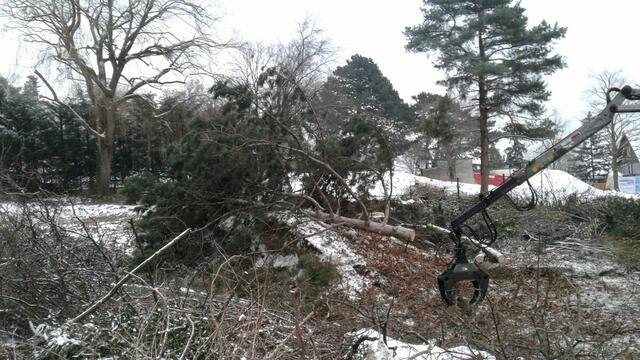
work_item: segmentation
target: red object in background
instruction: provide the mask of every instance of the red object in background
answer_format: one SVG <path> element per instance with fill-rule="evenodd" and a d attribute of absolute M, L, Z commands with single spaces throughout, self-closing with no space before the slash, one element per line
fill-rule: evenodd
<path fill-rule="evenodd" d="M 489 175 L 488 182 L 489 185 L 499 186 L 501 185 L 509 179 L 509 177 L 502 175 Z M 474 173 L 474 179 L 477 184 L 481 184 L 481 177 L 480 173 Z"/>

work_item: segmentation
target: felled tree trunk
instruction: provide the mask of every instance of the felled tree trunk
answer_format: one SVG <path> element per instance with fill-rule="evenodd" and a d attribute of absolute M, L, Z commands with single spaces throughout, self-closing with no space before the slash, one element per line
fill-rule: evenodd
<path fill-rule="evenodd" d="M 400 226 L 396 226 L 369 221 L 360 220 L 327 213 L 322 211 L 306 210 L 305 214 L 310 217 L 314 218 L 318 220 L 336 223 L 343 223 L 346 225 L 367 231 L 388 236 L 392 236 L 410 241 L 415 241 L 415 230 Z"/>

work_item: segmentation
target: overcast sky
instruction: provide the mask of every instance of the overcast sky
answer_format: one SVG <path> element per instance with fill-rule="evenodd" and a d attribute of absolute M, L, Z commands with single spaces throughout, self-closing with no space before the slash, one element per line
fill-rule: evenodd
<path fill-rule="evenodd" d="M 393 1 L 367 0 L 221 0 L 220 7 L 222 18 L 218 28 L 232 29 L 241 37 L 247 40 L 268 43 L 285 42 L 291 38 L 298 24 L 305 18 L 312 18 L 339 50 L 336 66 L 341 64 L 355 52 L 372 58 L 406 101 L 421 91 L 444 92 L 434 83 L 443 76 L 433 69 L 427 55 L 407 53 L 404 48 L 406 41 L 402 32 L 405 27 L 419 24 L 422 17 L 420 12 L 421 0 L 399 0 Z M 610 0 L 605 2 L 592 0 L 573 1 L 567 0 L 522 0 L 521 4 L 525 8 L 531 24 L 536 24 L 543 19 L 568 28 L 567 36 L 557 44 L 556 49 L 566 59 L 567 67 L 546 79 L 553 96 L 547 106 L 550 111 L 556 111 L 559 117 L 570 123 L 582 117 L 587 107 L 586 91 L 592 82 L 588 77 L 604 70 L 622 70 L 632 84 L 640 83 L 640 66 L 638 62 L 637 18 L 640 10 L 640 2 L 636 0 Z M 20 45 L 12 35 L 5 32 L 3 36 L 3 55 L 0 59 L 0 75 L 12 77 L 21 82 L 24 75 L 32 69 L 28 54 L 28 45 Z"/>
<path fill-rule="evenodd" d="M 399 0 L 393 1 L 371 0 L 226 0 L 222 4 L 226 13 L 223 25 L 235 28 L 246 39 L 268 42 L 287 41 L 299 22 L 306 17 L 311 17 L 340 50 L 339 59 L 341 64 L 354 53 L 370 57 L 375 61 L 405 100 L 422 91 L 443 92 L 434 83 L 443 76 L 432 68 L 430 59 L 423 54 L 412 54 L 405 51 L 406 40 L 402 32 L 405 27 L 421 23 L 421 0 Z M 556 44 L 557 52 L 565 57 L 567 67 L 546 79 L 553 96 L 547 106 L 550 111 L 555 110 L 563 120 L 572 122 L 582 117 L 587 107 L 586 90 L 593 83 L 589 77 L 604 70 L 622 70 L 631 83 L 640 83 L 640 72 L 638 39 L 634 35 L 638 33 L 637 23 L 640 12 L 640 0 L 611 0 L 607 1 L 585 0 L 521 0 L 531 24 L 536 24 L 544 19 L 568 28 L 566 37 Z"/>

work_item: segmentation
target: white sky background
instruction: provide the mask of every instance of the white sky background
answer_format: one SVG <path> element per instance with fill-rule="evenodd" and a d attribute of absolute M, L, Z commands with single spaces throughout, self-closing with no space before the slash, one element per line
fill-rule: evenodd
<path fill-rule="evenodd" d="M 238 33 L 238 37 L 250 41 L 260 41 L 266 44 L 287 41 L 293 36 L 298 24 L 306 18 L 311 18 L 339 50 L 336 65 L 342 65 L 354 52 L 372 58 L 406 101 L 411 101 L 411 96 L 423 91 L 444 92 L 434 83 L 443 76 L 433 69 L 425 54 L 413 54 L 405 51 L 406 40 L 402 32 L 404 28 L 421 22 L 421 0 L 268 0 L 220 0 L 222 20 L 215 27 Z M 546 78 L 553 97 L 547 105 L 548 111 L 553 111 L 573 128 L 588 109 L 586 91 L 593 82 L 588 77 L 604 70 L 621 70 L 632 85 L 640 83 L 639 49 L 636 38 L 638 18 L 640 14 L 640 2 L 636 0 L 610 0 L 605 2 L 593 0 L 520 0 L 532 25 L 544 19 L 568 28 L 567 36 L 556 45 L 556 51 L 565 57 L 568 67 Z M 1 40 L 0 74 L 20 85 L 33 67 L 27 44 L 20 44 L 12 33 L 0 32 Z"/>
<path fill-rule="evenodd" d="M 262 41 L 266 43 L 285 42 L 291 37 L 298 23 L 306 17 L 311 17 L 340 50 L 337 65 L 342 65 L 354 52 L 372 58 L 406 101 L 421 91 L 444 92 L 434 83 L 443 76 L 431 67 L 431 61 L 423 54 L 413 54 L 405 51 L 406 40 L 402 32 L 405 27 L 420 24 L 422 17 L 420 9 L 423 0 L 399 0 L 393 1 L 371 0 L 227 0 L 222 3 L 226 13 L 223 24 L 237 30 L 238 34 L 248 40 Z M 636 37 L 640 13 L 640 0 L 610 0 L 605 2 L 594 0 L 522 0 L 521 5 L 525 8 L 530 24 L 537 24 L 544 19 L 568 28 L 566 37 L 558 42 L 555 47 L 556 51 L 566 58 L 567 67 L 546 78 L 552 96 L 546 108 L 551 112 L 555 111 L 561 120 L 568 122 L 569 127 L 575 126 L 587 111 L 587 89 L 594 83 L 589 77 L 604 70 L 621 70 L 631 84 L 640 84 L 640 48 Z"/>

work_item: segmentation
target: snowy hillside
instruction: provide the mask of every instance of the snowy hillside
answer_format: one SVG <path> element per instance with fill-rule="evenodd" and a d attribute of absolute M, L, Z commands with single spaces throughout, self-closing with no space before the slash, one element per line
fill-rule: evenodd
<path fill-rule="evenodd" d="M 609 191 L 600 190 L 561 170 L 545 169 L 531 178 L 530 182 L 538 195 L 541 201 L 553 202 L 565 200 L 569 196 L 576 195 L 582 198 L 593 198 L 607 196 L 614 196 L 640 199 L 638 195 Z M 438 180 L 402 172 L 393 172 L 393 196 L 400 196 L 408 194 L 418 186 L 424 186 L 441 189 L 451 194 L 456 194 L 459 185 L 455 182 Z M 460 183 L 460 194 L 465 195 L 477 195 L 480 191 L 480 184 Z M 372 187 L 371 194 L 376 197 L 385 197 L 385 192 L 382 183 L 378 182 Z M 526 183 L 513 190 L 512 194 L 526 197 L 530 196 L 530 190 Z M 496 188 L 491 185 L 490 189 Z M 389 179 L 387 174 L 387 184 Z"/>

